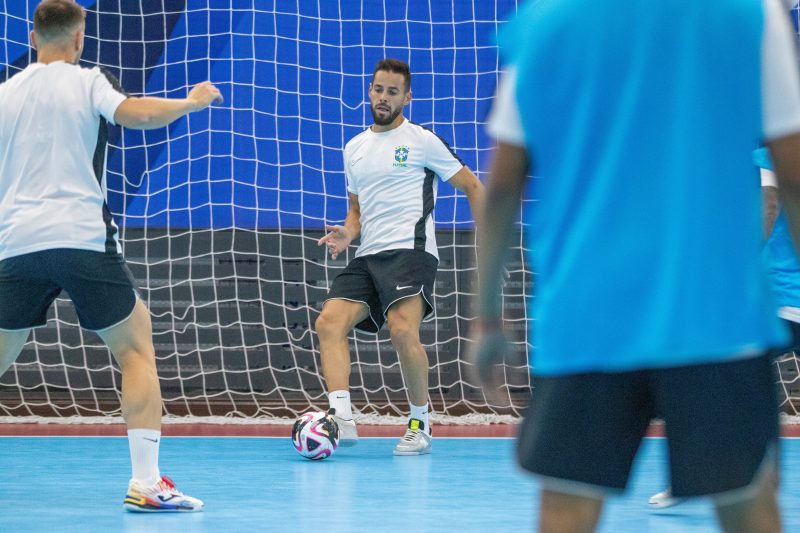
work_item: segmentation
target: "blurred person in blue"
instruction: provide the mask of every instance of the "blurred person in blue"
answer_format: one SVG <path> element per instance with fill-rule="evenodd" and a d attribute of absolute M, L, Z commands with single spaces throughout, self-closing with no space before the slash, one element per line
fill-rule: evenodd
<path fill-rule="evenodd" d="M 760 148 L 754 152 L 754 162 L 760 171 L 763 213 L 763 222 L 765 245 L 763 252 L 772 286 L 778 305 L 778 316 L 785 321 L 792 333 L 791 345 L 776 349 L 773 354 L 777 357 L 793 352 L 800 353 L 800 265 L 794 247 L 786 214 L 780 207 L 777 179 L 766 148 Z M 686 499 L 673 497 L 671 487 L 652 496 L 649 500 L 649 507 L 654 510 L 664 509 L 682 503 Z"/>
<path fill-rule="evenodd" d="M 651 420 L 658 414 L 665 422 L 673 497 L 712 496 L 721 526 L 727 531 L 773 532 L 782 529 L 775 491 L 777 480 L 778 410 L 770 350 L 789 343 L 789 332 L 778 318 L 762 260 L 761 205 L 751 163 L 753 147 L 763 142 L 770 148 L 793 238 L 800 236 L 800 85 L 791 26 L 780 0 L 678 0 L 673 2 L 544 0 L 527 4 L 499 36 L 507 67 L 489 121 L 489 130 L 498 142 L 487 188 L 486 208 L 480 227 L 478 316 L 473 358 L 485 394 L 492 396 L 502 384 L 502 362 L 510 349 L 502 330 L 501 272 L 528 175 L 536 174 L 524 219 L 530 263 L 536 273 L 533 306 L 533 399 L 520 431 L 517 456 L 522 466 L 542 479 L 539 525 L 543 532 L 594 531 L 606 497 L 626 489 L 632 463 Z"/>

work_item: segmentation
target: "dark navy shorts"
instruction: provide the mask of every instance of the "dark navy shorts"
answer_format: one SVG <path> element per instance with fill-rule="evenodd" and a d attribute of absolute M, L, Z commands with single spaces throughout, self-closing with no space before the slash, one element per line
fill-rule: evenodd
<path fill-rule="evenodd" d="M 385 322 L 387 310 L 398 300 L 419 294 L 423 296 L 425 304 L 425 319 L 433 314 L 433 292 L 438 263 L 438 259 L 428 252 L 410 249 L 386 251 L 353 259 L 335 279 L 329 291 L 326 301 L 330 299 L 340 299 L 364 303 L 369 307 L 369 317 L 355 326 L 355 329 L 372 333 L 377 333 Z"/>
<path fill-rule="evenodd" d="M 89 330 L 101 330 L 120 323 L 132 314 L 138 295 L 132 276 L 121 254 L 71 249 L 51 249 L 8 258 L 0 261 L 0 330 L 20 330 L 46 325 L 48 308 L 63 289 L 69 296 L 75 307 L 81 326 Z"/>
<path fill-rule="evenodd" d="M 762 356 L 720 363 L 621 373 L 592 373 L 553 377 L 534 377 L 531 406 L 520 429 L 518 459 L 524 468 L 551 480 L 555 491 L 560 485 L 566 493 L 588 487 L 617 491 L 625 488 L 635 455 L 652 419 L 658 417 L 664 420 L 667 439 L 672 492 L 675 498 L 719 494 L 747 487 L 756 479 L 762 464 L 775 459 L 779 433 L 779 419 L 772 357 Z"/>

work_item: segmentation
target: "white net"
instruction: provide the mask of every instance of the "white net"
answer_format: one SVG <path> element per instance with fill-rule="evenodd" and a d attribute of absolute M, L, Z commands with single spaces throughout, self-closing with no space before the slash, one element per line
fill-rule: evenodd
<path fill-rule="evenodd" d="M 88 10 L 84 64 L 104 66 L 132 94 L 183 96 L 192 84 L 209 78 L 221 88 L 226 103 L 160 130 L 145 132 L 111 129 L 106 178 L 109 206 L 121 230 L 124 252 L 152 313 L 155 344 L 166 415 L 255 419 L 293 416 L 309 408 L 326 406 L 316 337 L 311 330 L 330 282 L 353 255 L 331 262 L 316 245 L 324 224 L 342 221 L 347 208 L 341 151 L 345 143 L 372 121 L 364 96 L 376 61 L 393 56 L 411 63 L 414 99 L 406 115 L 442 135 L 473 170 L 485 170 L 491 144 L 482 127 L 498 79 L 499 65 L 494 39 L 499 24 L 516 10 L 516 0 L 466 1 L 411 0 L 399 2 L 237 2 L 233 0 L 166 0 L 143 2 L 80 2 Z M 435 213 L 441 260 L 436 287 L 436 320 L 423 324 L 422 339 L 430 358 L 430 397 L 434 413 L 473 422 L 477 414 L 518 416 L 528 397 L 524 290 L 531 282 L 518 248 L 506 299 L 521 359 L 508 367 L 509 407 L 490 407 L 471 382 L 465 362 L 475 259 L 471 219 L 466 198 L 442 184 Z M 53 308 L 46 328 L 37 329 L 19 359 L 0 380 L 0 415 L 60 417 L 118 415 L 120 373 L 96 335 L 80 330 L 71 302 L 61 297 Z M 353 401 L 364 416 L 406 413 L 407 405 L 398 359 L 386 334 L 351 338 Z M 36 1 L 3 2 L 3 81 L 33 60 L 26 42 Z"/>
<path fill-rule="evenodd" d="M 371 121 L 364 94 L 375 62 L 388 55 L 411 63 L 414 100 L 407 114 L 445 138 L 472 169 L 483 175 L 491 145 L 482 127 L 500 71 L 494 37 L 497 29 L 516 9 L 517 0 L 310 1 L 156 0 L 147 2 L 83 1 L 88 13 L 84 63 L 109 69 L 132 95 L 182 96 L 193 83 L 209 79 L 221 86 L 226 103 L 151 133 L 111 129 L 107 169 L 108 203 L 121 229 L 125 254 L 152 312 L 159 371 L 167 415 L 251 421 L 293 416 L 311 407 L 325 407 L 316 336 L 310 331 L 328 286 L 352 255 L 330 262 L 315 244 L 324 223 L 342 221 L 347 208 L 341 153 L 344 144 Z M 467 201 L 443 184 L 435 213 L 441 260 L 436 287 L 436 319 L 423 325 L 422 337 L 431 363 L 430 400 L 440 420 L 456 422 L 506 421 L 521 414 L 530 386 L 526 365 L 528 333 L 525 293 L 530 291 L 532 273 L 524 265 L 521 245 L 514 250 L 504 302 L 520 360 L 505 367 L 510 406 L 490 406 L 472 383 L 463 357 L 471 315 L 467 304 L 474 291 L 474 244 Z M 120 373 L 97 336 L 81 330 L 69 300 L 59 298 L 45 328 L 38 329 L 15 364 L 0 379 L 0 414 L 20 419 L 37 415 L 63 420 L 119 414 Z M 385 334 L 351 338 L 353 399 L 358 410 L 370 421 L 405 412 L 407 404 L 397 357 Z M 37 0 L 2 1 L 2 81 L 14 75 L 33 59 L 26 41 Z M 799 359 L 790 352 L 777 361 L 784 412 L 798 414 L 800 395 Z"/>

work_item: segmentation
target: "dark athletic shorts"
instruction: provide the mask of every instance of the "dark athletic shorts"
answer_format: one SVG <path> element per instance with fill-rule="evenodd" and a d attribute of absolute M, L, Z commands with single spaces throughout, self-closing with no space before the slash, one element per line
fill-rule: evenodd
<path fill-rule="evenodd" d="M 21 330 L 45 325 L 47 312 L 55 298 L 64 290 L 73 301 L 81 326 L 89 330 L 101 330 L 120 323 L 131 315 L 138 296 L 131 273 L 120 254 L 71 249 L 51 249 L 8 258 L 0 261 L 0 330 Z"/>
<path fill-rule="evenodd" d="M 387 309 L 398 300 L 419 294 L 423 296 L 426 305 L 425 314 L 426 319 L 433 314 L 433 289 L 439 260 L 427 252 L 409 249 L 386 251 L 353 259 L 335 279 L 330 289 L 326 300 L 339 299 L 364 303 L 369 307 L 369 317 L 355 326 L 355 329 L 371 333 L 377 333 L 385 322 Z"/>
<path fill-rule="evenodd" d="M 772 460 L 778 443 L 779 421 L 772 358 L 763 356 L 730 362 L 621 373 L 593 373 L 554 377 L 534 377 L 531 407 L 521 427 L 518 445 L 518 459 L 524 468 L 547 478 L 555 490 L 576 493 L 589 488 L 601 492 L 620 491 L 625 488 L 636 452 L 652 418 L 657 415 L 664 420 L 668 445 L 672 494 L 677 497 L 719 494 L 746 487 L 754 481 L 764 460 Z"/>

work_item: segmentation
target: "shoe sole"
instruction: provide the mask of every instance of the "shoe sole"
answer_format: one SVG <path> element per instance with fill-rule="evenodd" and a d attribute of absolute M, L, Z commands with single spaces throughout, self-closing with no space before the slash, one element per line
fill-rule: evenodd
<path fill-rule="evenodd" d="M 123 504 L 123 508 L 128 512 L 141 513 L 176 513 L 199 512 L 203 510 L 202 507 L 194 509 L 184 508 L 162 509 L 164 508 L 145 508 L 130 504 Z"/>
<path fill-rule="evenodd" d="M 666 502 L 653 503 L 649 502 L 648 505 L 649 509 L 654 510 L 658 510 L 670 508 L 681 504 L 686 501 L 682 499 L 674 500 Z"/>
<path fill-rule="evenodd" d="M 399 456 L 414 456 L 430 454 L 431 452 L 431 447 L 421 451 L 402 451 L 394 450 L 392 455 Z"/>

